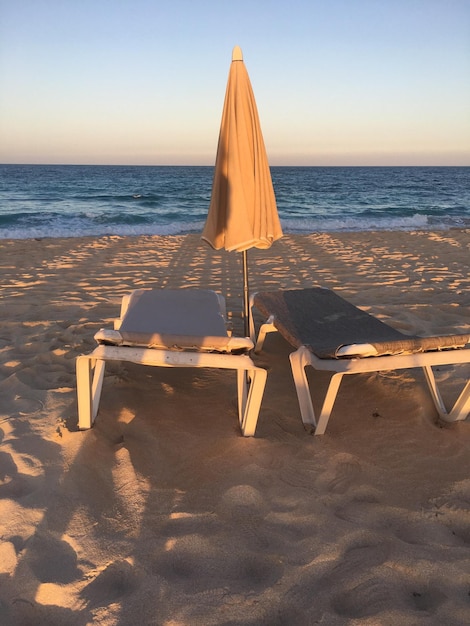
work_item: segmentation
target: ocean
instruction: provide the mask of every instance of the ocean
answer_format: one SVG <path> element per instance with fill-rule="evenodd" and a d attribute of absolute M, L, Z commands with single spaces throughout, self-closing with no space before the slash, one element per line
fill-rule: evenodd
<path fill-rule="evenodd" d="M 213 166 L 122 166 L 0 165 L 0 239 L 11 238 L 17 239 L 114 235 L 181 234 L 202 232 L 210 200 Z M 307 233 L 324 231 L 445 229 L 470 227 L 470 167 L 272 167 L 271 172 L 282 226 L 286 233 Z"/>

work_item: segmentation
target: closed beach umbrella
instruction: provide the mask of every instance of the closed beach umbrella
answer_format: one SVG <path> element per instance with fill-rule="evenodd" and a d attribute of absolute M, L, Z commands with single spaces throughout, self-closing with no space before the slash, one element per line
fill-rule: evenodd
<path fill-rule="evenodd" d="M 254 247 L 264 249 L 268 248 L 283 235 L 278 215 L 270 171 L 253 91 L 240 48 L 236 46 L 233 51 L 222 116 L 214 174 L 211 201 L 202 238 L 214 248 L 243 253 L 244 305 L 245 332 L 248 336 L 248 285 L 247 250 Z"/>

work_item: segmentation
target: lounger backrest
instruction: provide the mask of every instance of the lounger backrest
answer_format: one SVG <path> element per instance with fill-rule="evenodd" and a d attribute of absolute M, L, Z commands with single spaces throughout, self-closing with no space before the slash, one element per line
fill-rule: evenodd
<path fill-rule="evenodd" d="M 228 335 L 226 326 L 224 302 L 217 293 L 209 290 L 189 289 L 141 289 L 132 292 L 126 302 L 126 310 L 119 327 L 118 332 L 122 339 L 121 344 L 128 345 L 188 349 L 199 349 L 221 351 L 232 351 L 236 349 L 250 349 L 253 343 L 244 338 L 233 338 Z"/>

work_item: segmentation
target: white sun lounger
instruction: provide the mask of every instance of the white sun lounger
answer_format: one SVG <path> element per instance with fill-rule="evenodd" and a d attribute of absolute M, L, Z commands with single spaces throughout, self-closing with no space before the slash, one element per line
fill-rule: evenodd
<path fill-rule="evenodd" d="M 213 291 L 193 289 L 170 290 L 164 289 L 139 289 L 124 297 L 122 302 L 120 319 L 115 321 L 115 330 L 101 330 L 94 337 L 99 344 L 91 354 L 80 356 L 76 360 L 79 429 L 91 428 L 98 412 L 106 361 L 126 361 L 144 365 L 163 367 L 201 367 L 237 370 L 238 409 L 240 426 L 244 436 L 254 436 L 267 375 L 266 370 L 256 367 L 247 352 L 253 348 L 253 342 L 247 338 L 231 337 L 227 331 L 224 299 Z"/>
<path fill-rule="evenodd" d="M 289 356 L 302 419 L 305 426 L 313 428 L 316 436 L 325 432 L 342 378 L 346 374 L 404 369 L 419 367 L 423 369 L 430 392 L 439 416 L 446 422 L 464 420 L 470 411 L 470 379 L 466 384 L 451 410 L 447 410 L 438 389 L 433 370 L 434 366 L 470 363 L 470 334 L 435 337 L 413 337 L 405 335 L 351 304 L 330 290 L 318 287 L 308 289 L 262 292 L 253 295 L 251 299 L 250 318 L 251 335 L 254 341 L 253 305 L 268 319 L 260 328 L 255 353 L 261 350 L 267 333 L 277 331 L 297 350 Z M 318 419 L 315 415 L 305 369 L 309 365 L 315 369 L 334 372 L 323 400 Z"/>

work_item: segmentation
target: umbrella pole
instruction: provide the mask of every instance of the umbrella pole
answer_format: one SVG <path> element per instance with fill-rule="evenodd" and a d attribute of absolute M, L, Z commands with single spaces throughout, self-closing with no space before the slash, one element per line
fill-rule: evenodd
<path fill-rule="evenodd" d="M 243 307 L 244 328 L 245 336 L 248 337 L 250 336 L 249 322 L 249 296 L 248 273 L 248 267 L 247 250 L 242 251 L 243 269 L 243 301 L 244 309 Z"/>

